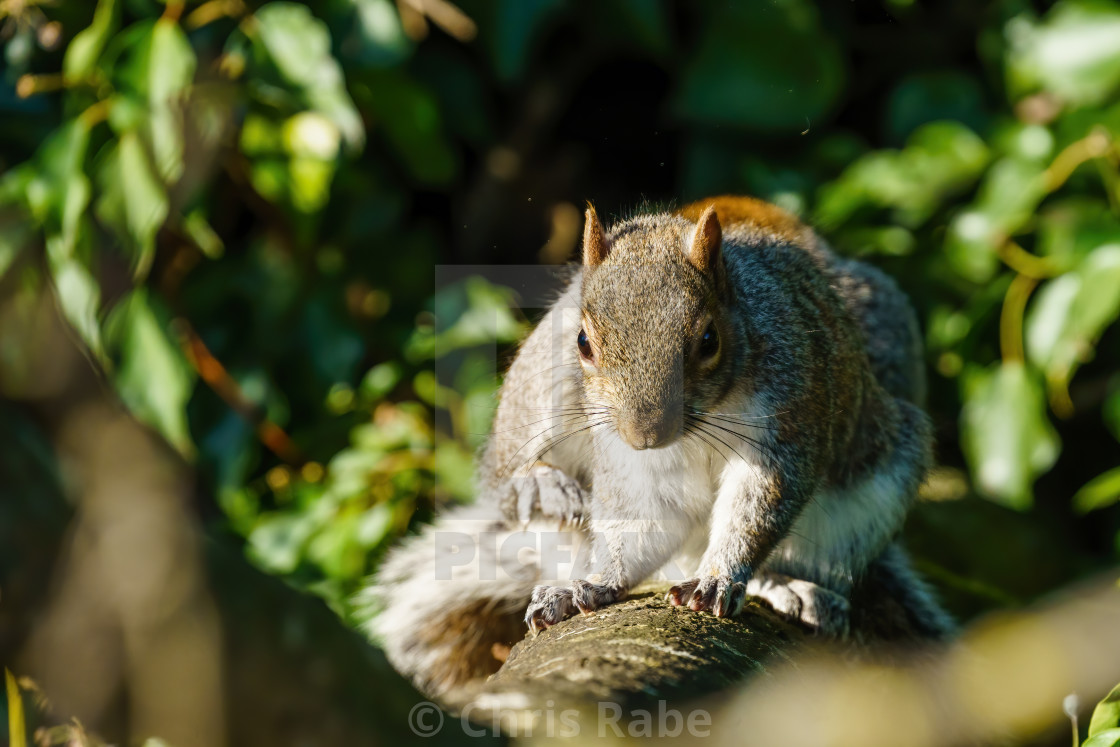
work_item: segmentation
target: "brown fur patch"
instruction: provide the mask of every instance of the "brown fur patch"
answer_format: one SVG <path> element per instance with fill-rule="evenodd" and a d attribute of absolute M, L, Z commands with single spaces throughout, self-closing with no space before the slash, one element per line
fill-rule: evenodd
<path fill-rule="evenodd" d="M 815 247 L 816 239 L 812 231 L 793 215 L 774 205 L 752 197 L 729 195 L 721 195 L 700 200 L 684 206 L 677 210 L 676 214 L 695 222 L 699 220 L 704 210 L 710 206 L 714 206 L 720 223 L 725 230 L 737 225 L 745 225 L 757 230 L 765 232 L 787 242 L 800 244 L 807 248 Z"/>
<path fill-rule="evenodd" d="M 509 648 L 525 636 L 525 625 L 518 614 L 503 613 L 494 608 L 492 601 L 484 599 L 441 619 L 438 625 L 429 625 L 417 631 L 417 645 L 426 650 L 441 650 L 448 653 L 437 666 L 424 675 L 440 689 L 459 686 L 473 679 L 488 677 L 499 669 L 503 662 L 495 654 Z"/>

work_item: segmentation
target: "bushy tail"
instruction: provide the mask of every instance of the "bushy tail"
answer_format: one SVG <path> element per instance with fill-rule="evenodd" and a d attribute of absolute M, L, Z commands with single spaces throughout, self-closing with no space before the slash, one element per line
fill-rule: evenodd
<path fill-rule="evenodd" d="M 957 627 L 951 616 L 940 605 L 933 591 L 912 568 L 909 557 L 897 541 L 888 546 L 880 557 L 870 565 L 864 577 L 856 586 L 852 600 L 852 630 L 865 641 L 912 643 L 924 643 L 950 640 L 957 634 Z"/>
<path fill-rule="evenodd" d="M 526 629 L 523 619 L 534 585 L 572 576 L 570 563 L 582 548 L 583 534 L 556 521 L 535 520 L 527 525 L 510 523 L 495 509 L 473 506 L 447 511 L 431 526 L 391 550 L 369 588 L 362 593 L 374 615 L 365 627 L 373 639 L 383 647 L 392 664 L 429 695 L 438 696 L 473 679 L 486 677 L 498 669 L 509 646 L 523 637 Z"/>

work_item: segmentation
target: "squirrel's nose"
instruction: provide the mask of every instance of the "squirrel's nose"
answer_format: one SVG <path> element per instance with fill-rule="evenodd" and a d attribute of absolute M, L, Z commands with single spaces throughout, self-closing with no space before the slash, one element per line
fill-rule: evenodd
<path fill-rule="evenodd" d="M 643 450 L 649 448 L 655 448 L 668 442 L 677 430 L 668 423 L 647 423 L 628 421 L 619 424 L 618 429 L 620 435 L 627 444 L 637 450 Z"/>

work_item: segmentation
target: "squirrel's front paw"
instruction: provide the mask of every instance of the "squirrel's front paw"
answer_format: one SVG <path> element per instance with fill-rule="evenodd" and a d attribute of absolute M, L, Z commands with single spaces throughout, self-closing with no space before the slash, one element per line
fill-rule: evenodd
<path fill-rule="evenodd" d="M 695 611 L 709 611 L 718 617 L 730 617 L 740 613 L 745 600 L 746 592 L 745 583 L 733 582 L 728 576 L 708 576 L 694 579 L 672 587 L 665 597 L 673 606 L 686 606 Z"/>
<path fill-rule="evenodd" d="M 530 470 L 528 476 L 515 480 L 515 488 L 517 496 L 517 513 L 519 520 L 528 522 L 536 511 L 545 517 L 554 518 L 569 523 L 579 520 L 583 517 L 586 495 L 579 483 L 563 471 L 544 463 L 538 463 Z"/>
<path fill-rule="evenodd" d="M 574 614 L 577 610 L 573 597 L 573 590 L 567 587 L 538 585 L 534 589 L 524 620 L 534 635 L 540 630 L 547 628 Z"/>
<path fill-rule="evenodd" d="M 540 585 L 535 587 L 525 617 L 525 622 L 534 634 L 540 629 L 548 628 L 578 611 L 587 614 L 625 598 L 626 589 L 589 582 L 584 580 L 576 580 L 572 582 L 572 588 Z"/>

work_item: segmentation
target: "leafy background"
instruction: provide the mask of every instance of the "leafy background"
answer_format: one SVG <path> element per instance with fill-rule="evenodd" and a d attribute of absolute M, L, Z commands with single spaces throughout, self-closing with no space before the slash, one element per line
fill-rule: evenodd
<path fill-rule="evenodd" d="M 128 409 L 196 467 L 213 507 L 207 521 L 242 538 L 245 552 L 261 569 L 325 600 L 345 621 L 356 622 L 352 598 L 391 542 L 447 503 L 470 500 L 470 459 L 492 411 L 494 349 L 506 352 L 528 327 L 514 291 L 473 276 L 436 289 L 437 265 L 561 264 L 573 255 L 584 200 L 619 216 L 648 201 L 682 201 L 722 192 L 757 194 L 805 217 L 843 254 L 865 258 L 895 276 L 919 309 L 926 338 L 940 465 L 906 531 L 917 560 L 959 616 L 1017 606 L 1114 563 L 1120 555 L 1120 224 L 1120 4 L 1113 0 L 938 2 L 894 0 L 669 3 L 656 0 L 465 0 L 459 3 L 374 0 L 157 2 L 153 0 L 0 1 L 0 276 L 9 306 L 30 319 L 36 300 L 49 295 Z M 20 401 L 35 387 L 24 343 L 0 337 L 4 398 Z"/>

